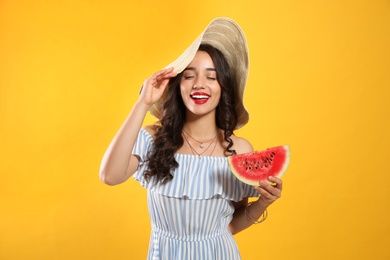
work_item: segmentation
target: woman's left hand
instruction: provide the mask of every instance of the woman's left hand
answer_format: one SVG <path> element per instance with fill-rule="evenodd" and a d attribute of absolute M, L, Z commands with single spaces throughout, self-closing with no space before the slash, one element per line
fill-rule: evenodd
<path fill-rule="evenodd" d="M 269 182 L 267 181 L 260 181 L 260 186 L 253 188 L 258 191 L 260 195 L 259 199 L 257 201 L 259 204 L 266 208 L 267 207 L 281 197 L 282 185 L 282 180 L 279 178 L 273 177 L 269 177 Z"/>

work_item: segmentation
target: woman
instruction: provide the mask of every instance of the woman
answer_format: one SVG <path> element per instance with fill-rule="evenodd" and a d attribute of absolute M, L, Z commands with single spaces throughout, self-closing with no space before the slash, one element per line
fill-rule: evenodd
<path fill-rule="evenodd" d="M 255 220 L 261 217 L 264 221 L 267 207 L 280 197 L 283 183 L 277 178 L 271 178 L 272 185 L 267 182 L 261 182 L 258 187 L 249 186 L 237 180 L 228 168 L 226 156 L 254 151 L 251 145 L 246 139 L 234 136 L 233 131 L 246 124 L 248 120 L 248 114 L 243 105 L 242 100 L 248 69 L 247 45 L 243 32 L 235 22 L 226 18 L 217 18 L 211 22 L 205 30 L 185 52 L 167 68 L 155 73 L 144 82 L 139 98 L 128 117 L 112 141 L 103 158 L 100 175 L 103 182 L 113 185 L 123 182 L 132 176 L 148 189 L 148 203 L 152 226 L 152 231 L 149 248 L 148 259 L 241 259 L 233 235 L 261 221 Z M 141 127 L 148 110 L 159 119 L 158 123 L 152 126 Z M 248 197 L 259 197 L 254 203 L 248 203 Z"/>

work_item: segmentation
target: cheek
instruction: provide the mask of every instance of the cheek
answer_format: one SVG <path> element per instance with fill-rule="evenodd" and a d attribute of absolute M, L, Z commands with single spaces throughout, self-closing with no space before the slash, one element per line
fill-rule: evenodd
<path fill-rule="evenodd" d="M 218 86 L 215 90 L 215 95 L 219 101 L 221 99 L 221 95 L 222 95 L 221 91 L 221 87 Z"/>
<path fill-rule="evenodd" d="M 182 99 L 184 99 L 189 96 L 190 90 L 191 90 L 187 85 L 189 84 L 185 84 L 181 83 L 180 86 L 180 92 Z"/>
<path fill-rule="evenodd" d="M 180 90 L 181 92 L 185 92 L 191 89 L 192 86 L 190 85 L 189 81 L 181 81 L 180 84 Z"/>
<path fill-rule="evenodd" d="M 182 83 L 180 86 L 180 92 L 181 96 L 184 96 L 186 92 L 186 88 Z"/>

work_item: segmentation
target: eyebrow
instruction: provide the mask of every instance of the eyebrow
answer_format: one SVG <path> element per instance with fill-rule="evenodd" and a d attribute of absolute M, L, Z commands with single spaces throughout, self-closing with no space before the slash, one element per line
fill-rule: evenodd
<path fill-rule="evenodd" d="M 197 69 L 194 67 L 188 67 L 184 69 L 184 71 L 189 70 L 193 71 Z M 207 71 L 216 71 L 216 69 L 214 68 L 206 68 Z"/>

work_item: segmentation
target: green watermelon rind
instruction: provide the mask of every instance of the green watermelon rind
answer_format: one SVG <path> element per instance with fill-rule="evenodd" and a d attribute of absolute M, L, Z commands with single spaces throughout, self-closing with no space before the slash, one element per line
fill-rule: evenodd
<path fill-rule="evenodd" d="M 236 178 L 240 180 L 240 181 L 252 186 L 258 186 L 261 184 L 259 183 L 261 179 L 254 181 L 252 179 L 248 179 L 242 176 L 239 172 L 235 170 L 234 165 L 233 167 L 230 157 L 232 156 L 229 156 L 227 162 L 228 160 L 228 164 L 231 171 L 235 176 Z M 286 158 L 283 165 L 282 169 L 275 175 L 272 175 L 278 178 L 282 178 L 285 173 L 286 172 L 290 162 L 290 150 L 288 145 L 283 145 L 285 146 L 280 146 L 285 150 L 285 154 Z M 273 183 L 267 179 L 266 181 L 269 183 Z M 239 155 L 243 155 L 245 154 L 241 154 Z"/>

